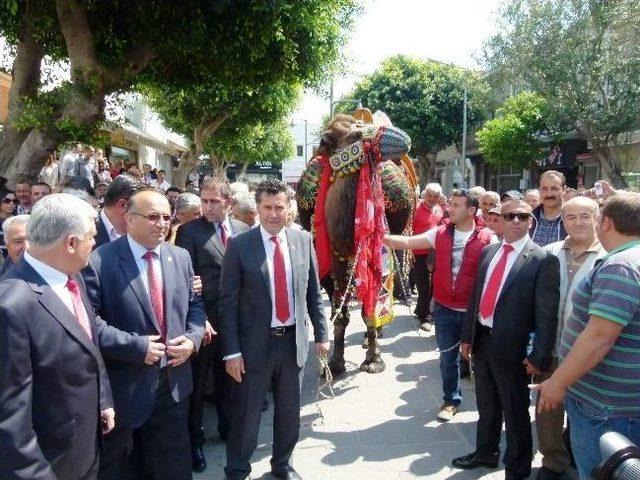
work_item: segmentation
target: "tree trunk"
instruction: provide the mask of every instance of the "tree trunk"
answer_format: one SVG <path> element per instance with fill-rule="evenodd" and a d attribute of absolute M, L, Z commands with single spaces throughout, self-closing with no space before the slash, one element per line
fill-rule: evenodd
<path fill-rule="evenodd" d="M 9 93 L 8 116 L 0 140 L 0 174 L 8 178 L 8 172 L 14 159 L 18 154 L 23 143 L 30 134 L 29 130 L 17 130 L 13 123 L 23 111 L 23 98 L 35 96 L 40 82 L 40 72 L 43 55 L 42 50 L 33 37 L 29 26 L 25 25 L 22 36 L 17 46 L 16 56 L 12 71 L 12 85 Z"/>
<path fill-rule="evenodd" d="M 197 161 L 200 155 L 196 155 L 195 146 L 192 146 L 189 150 L 185 151 L 181 156 L 177 167 L 172 170 L 172 185 L 182 189 L 186 188 L 186 182 L 191 171 L 197 166 Z"/>
<path fill-rule="evenodd" d="M 226 159 L 217 156 L 213 154 L 210 154 L 210 164 L 212 168 L 214 176 L 221 178 L 227 178 L 227 173 L 226 171 L 230 162 Z"/>
<path fill-rule="evenodd" d="M 421 190 L 425 187 L 427 183 L 432 182 L 435 177 L 436 158 L 435 154 L 428 153 L 426 154 L 422 154 L 417 156 L 418 162 L 418 169 L 420 185 Z"/>
<path fill-rule="evenodd" d="M 618 189 L 625 188 L 628 186 L 626 181 L 622 175 L 622 170 L 611 150 L 608 146 L 598 146 L 593 143 L 593 153 L 596 157 L 601 167 L 603 172 L 614 188 Z"/>

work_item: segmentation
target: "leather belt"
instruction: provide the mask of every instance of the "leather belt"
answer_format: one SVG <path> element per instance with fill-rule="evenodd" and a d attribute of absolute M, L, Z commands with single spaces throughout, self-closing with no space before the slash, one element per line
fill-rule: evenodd
<path fill-rule="evenodd" d="M 295 324 L 293 325 L 281 326 L 275 327 L 271 327 L 269 331 L 270 335 L 270 336 L 274 337 L 281 336 L 287 333 L 294 331 L 296 327 Z"/>

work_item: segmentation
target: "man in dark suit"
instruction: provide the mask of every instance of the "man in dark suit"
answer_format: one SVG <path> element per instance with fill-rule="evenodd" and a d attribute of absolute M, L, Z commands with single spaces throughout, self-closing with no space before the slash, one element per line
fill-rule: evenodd
<path fill-rule="evenodd" d="M 98 216 L 96 223 L 96 227 L 97 231 L 95 239 L 95 248 L 115 240 L 126 233 L 126 225 L 125 214 L 127 210 L 130 197 L 136 193 L 143 185 L 139 180 L 134 177 L 127 175 L 119 175 L 111 183 L 107 189 L 104 199 L 104 205 Z"/>
<path fill-rule="evenodd" d="M 97 475 L 101 431 L 106 434 L 114 425 L 113 401 L 102 358 L 96 343 L 99 336 L 95 318 L 85 293 L 78 271 L 86 265 L 93 246 L 95 231 L 95 212 L 89 204 L 69 194 L 54 194 L 41 199 L 32 209 L 28 232 L 31 244 L 28 251 L 9 270 L 0 282 L 0 420 L 0 478 L 32 480 L 79 479 L 95 479 Z"/>
<path fill-rule="evenodd" d="M 476 449 L 473 453 L 453 460 L 453 466 L 466 469 L 484 466 L 495 468 L 498 464 L 501 427 L 504 415 L 507 446 L 503 459 L 506 469 L 506 480 L 526 479 L 530 473 L 533 453 L 529 412 L 530 400 L 528 386 L 532 375 L 538 375 L 550 367 L 555 339 L 559 294 L 559 263 L 557 258 L 534 243 L 527 234 L 531 224 L 531 207 L 522 199 L 513 199 L 503 204 L 501 211 L 504 238 L 502 242 L 484 249 L 462 333 L 462 355 L 467 358 L 473 353 L 477 404 L 479 418 L 477 426 Z M 533 334 L 531 353 L 526 350 Z"/>
<path fill-rule="evenodd" d="M 155 190 L 142 190 L 130 197 L 126 217 L 128 234 L 93 251 L 86 277 L 89 295 L 96 310 L 108 324 L 131 335 L 130 340 L 118 342 L 100 338 L 100 344 L 112 387 L 118 422 L 116 429 L 105 438 L 105 448 L 100 467 L 100 479 L 125 479 L 133 468 L 133 478 L 145 478 L 178 480 L 191 478 L 190 448 L 187 427 L 187 399 L 192 389 L 191 366 L 188 360 L 201 344 L 204 328 L 204 313 L 201 300 L 192 292 L 193 272 L 188 253 L 183 249 L 164 243 L 171 218 L 168 200 Z M 140 454 L 129 463 L 133 436 L 137 436 Z"/>
<path fill-rule="evenodd" d="M 175 244 L 186 249 L 190 254 L 195 275 L 200 276 L 203 284 L 202 292 L 206 315 L 213 331 L 218 332 L 218 303 L 221 268 L 227 242 L 230 237 L 248 230 L 248 226 L 241 222 L 228 217 L 231 198 L 231 192 L 228 181 L 215 178 L 204 180 L 201 186 L 200 193 L 202 216 L 179 227 Z M 219 342 L 215 337 L 212 342 L 202 347 L 196 356 L 192 357 L 192 363 L 194 382 L 194 390 L 190 398 L 189 411 L 189 427 L 191 440 L 193 468 L 197 473 L 206 470 L 206 460 L 202 450 L 204 442 L 204 433 L 202 427 L 204 393 L 210 371 L 213 370 L 215 403 L 218 417 L 218 431 L 221 439 L 226 440 L 229 429 L 227 407 L 230 388 L 230 379 L 225 371 Z"/>
<path fill-rule="evenodd" d="M 308 233 L 285 227 L 288 211 L 287 185 L 279 180 L 269 180 L 257 185 L 256 198 L 261 225 L 230 240 L 224 257 L 220 287 L 220 331 L 227 373 L 238 383 L 234 391 L 231 427 L 227 447 L 227 465 L 225 470 L 228 480 L 248 479 L 251 469 L 249 461 L 256 445 L 263 400 L 269 386 L 273 387 L 274 409 L 274 433 L 271 471 L 276 478 L 296 480 L 300 478 L 290 464 L 290 458 L 298 439 L 300 418 L 300 382 L 301 372 L 307 358 L 309 337 L 309 318 L 313 327 L 317 353 L 326 353 L 329 347 L 327 323 L 323 313 L 317 269 L 312 239 Z"/>

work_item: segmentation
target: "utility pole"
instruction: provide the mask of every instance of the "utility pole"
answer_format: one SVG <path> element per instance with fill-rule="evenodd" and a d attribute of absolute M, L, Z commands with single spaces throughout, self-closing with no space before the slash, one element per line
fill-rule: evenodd
<path fill-rule="evenodd" d="M 469 186 L 470 182 L 467 182 L 466 165 L 466 154 L 467 132 L 467 88 L 466 85 L 464 89 L 463 110 L 462 140 L 461 154 L 462 156 L 461 174 L 462 173 L 463 184 L 467 187 Z"/>
<path fill-rule="evenodd" d="M 329 119 L 333 118 L 333 114 L 334 102 L 333 97 L 334 99 L 333 84 L 333 79 L 330 84 L 329 94 L 330 112 Z"/>

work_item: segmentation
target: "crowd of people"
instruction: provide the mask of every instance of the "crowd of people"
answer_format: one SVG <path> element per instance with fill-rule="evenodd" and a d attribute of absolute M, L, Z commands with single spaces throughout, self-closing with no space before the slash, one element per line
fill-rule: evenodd
<path fill-rule="evenodd" d="M 132 166 L 113 174 L 100 151 L 78 145 L 58 162 L 51 156 L 35 184 L 19 178 L 14 191 L 3 190 L 0 205 L 5 258 L 0 279 L 0 461 L 0 479 L 187 479 L 208 468 L 204 454 L 203 405 L 208 398 L 216 406 L 219 438 L 227 443 L 226 479 L 249 479 L 261 416 L 270 390 L 274 408 L 272 474 L 277 478 L 300 479 L 290 460 L 299 435 L 301 378 L 311 338 L 318 356 L 329 351 L 328 325 L 323 310 L 312 236 L 297 225 L 294 192 L 280 180 L 268 180 L 252 186 L 206 177 L 195 190 L 186 192 L 170 185 L 160 171 Z M 559 479 L 575 460 L 580 477 L 586 480 L 599 461 L 598 438 L 606 430 L 617 430 L 639 444 L 640 378 L 640 194 L 612 189 L 605 181 L 601 196 L 592 191 L 569 192 L 562 173 L 550 170 L 540 176 L 538 190 L 497 192 L 456 187 L 446 198 L 440 184 L 430 182 L 421 193 L 413 220 L 413 236 L 386 235 L 385 247 L 413 252 L 412 278 L 418 291 L 415 313 L 423 330 L 435 329 L 444 399 L 436 417 L 444 423 L 454 418 L 464 402 L 460 379 L 473 370 L 479 416 L 475 451 L 452 459 L 456 468 L 498 467 L 503 419 L 506 433 L 505 478 L 522 480 L 530 475 L 534 448 L 529 413 L 531 388 L 537 393 L 535 423 L 542 460 L 537 480 Z"/>

